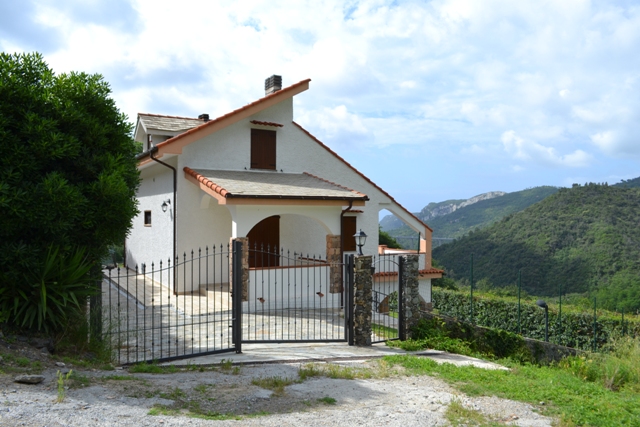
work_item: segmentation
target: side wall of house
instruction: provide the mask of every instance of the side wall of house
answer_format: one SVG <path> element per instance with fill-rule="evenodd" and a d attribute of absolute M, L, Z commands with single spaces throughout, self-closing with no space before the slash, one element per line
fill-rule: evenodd
<path fill-rule="evenodd" d="M 152 262 L 157 269 L 161 260 L 164 267 L 172 256 L 173 246 L 173 221 L 175 209 L 173 201 L 173 173 L 169 168 L 156 164 L 141 170 L 141 182 L 137 194 L 140 212 L 133 220 L 133 226 L 126 240 L 126 261 L 129 268 L 134 269 L 136 265 L 140 268 L 145 263 L 150 272 Z M 145 225 L 145 211 L 151 211 L 151 226 Z M 166 212 L 162 212 L 162 203 L 167 200 L 171 201 Z"/>

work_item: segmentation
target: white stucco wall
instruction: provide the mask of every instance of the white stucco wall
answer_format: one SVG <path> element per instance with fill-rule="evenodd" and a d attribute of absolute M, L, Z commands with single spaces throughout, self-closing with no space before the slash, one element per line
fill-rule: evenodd
<path fill-rule="evenodd" d="M 281 247 L 294 253 L 304 256 L 326 259 L 326 229 L 315 220 L 306 216 L 295 214 L 285 214 L 280 216 L 280 243 Z"/>
<path fill-rule="evenodd" d="M 126 240 L 127 267 L 134 269 L 136 265 L 140 266 L 144 263 L 149 269 L 152 262 L 157 265 L 161 259 L 165 265 L 168 259 L 172 258 L 173 244 L 173 221 L 175 210 L 173 199 L 173 176 L 171 170 L 159 164 L 155 164 L 141 171 L 141 182 L 138 191 L 139 213 L 133 220 L 133 226 Z M 150 227 L 144 225 L 144 213 L 147 209 L 151 211 L 152 219 Z M 161 207 L 163 201 L 170 199 L 172 203 L 164 213 Z"/>
<path fill-rule="evenodd" d="M 252 313 L 287 308 L 291 309 L 314 308 L 318 309 L 339 307 L 341 302 L 341 293 L 330 294 L 328 287 L 328 276 L 330 270 L 328 266 L 314 267 L 279 268 L 264 270 L 250 270 L 249 275 L 248 300 L 243 306 L 243 311 Z"/>

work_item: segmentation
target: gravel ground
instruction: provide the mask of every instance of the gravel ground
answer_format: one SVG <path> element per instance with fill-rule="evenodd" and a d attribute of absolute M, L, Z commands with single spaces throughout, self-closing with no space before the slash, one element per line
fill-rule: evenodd
<path fill-rule="evenodd" d="M 278 377 L 298 380 L 299 364 L 267 364 L 204 371 L 185 371 L 169 374 L 130 374 L 126 370 L 106 371 L 81 371 L 77 380 L 67 382 L 70 386 L 62 403 L 57 403 L 56 370 L 48 367 L 44 372 L 45 380 L 36 386 L 13 383 L 14 374 L 0 374 L 0 426 L 39 426 L 43 427 L 74 426 L 207 426 L 215 425 L 252 426 L 356 426 L 382 422 L 387 426 L 447 425 L 444 415 L 450 402 L 456 398 L 464 407 L 480 412 L 505 425 L 532 426 L 551 426 L 552 420 L 537 413 L 530 405 L 493 397 L 469 398 L 435 378 L 426 376 L 412 377 L 392 374 L 389 378 L 348 380 L 313 377 L 287 386 L 281 394 L 252 384 L 253 379 Z M 185 408 L 197 408 L 201 411 L 244 415 L 241 420 L 214 421 L 188 417 Z M 175 415 L 148 415 L 155 404 L 183 412 Z M 375 368 L 376 361 L 357 362 L 356 367 L 370 366 Z M 325 397 L 336 399 L 333 404 L 317 400 Z M 254 415 L 267 412 L 271 415 Z"/>

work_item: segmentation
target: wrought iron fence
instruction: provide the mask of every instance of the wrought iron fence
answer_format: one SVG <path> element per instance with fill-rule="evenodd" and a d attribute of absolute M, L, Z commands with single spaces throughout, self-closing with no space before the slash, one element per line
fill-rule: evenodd
<path fill-rule="evenodd" d="M 169 260 L 155 264 L 136 266 L 132 269 L 116 268 L 105 270 L 102 283 L 103 333 L 114 349 L 114 357 L 121 363 L 156 360 L 171 360 L 187 357 L 236 350 L 232 334 L 234 308 L 232 302 L 229 269 L 230 247 L 221 245 L 185 254 L 173 263 Z"/>
<path fill-rule="evenodd" d="M 243 342 L 319 342 L 346 341 L 348 338 L 344 303 L 346 287 L 343 282 L 343 272 L 344 266 L 342 262 L 330 262 L 317 256 L 288 251 L 281 248 L 266 247 L 254 245 L 249 248 L 249 271 L 248 288 L 243 305 Z"/>
<path fill-rule="evenodd" d="M 234 248 L 223 245 L 185 253 L 173 263 L 169 260 L 128 269 L 123 267 L 106 269 L 102 280 L 103 335 L 112 344 L 115 360 L 123 364 L 155 360 L 163 361 L 221 352 L 240 351 L 243 342 L 311 342 L 348 341 L 351 315 L 345 311 L 345 302 L 353 285 L 353 274 L 344 274 L 345 264 L 288 252 L 240 248 L 240 242 L 234 242 Z M 257 259 L 263 260 L 258 267 L 254 266 Z M 350 282 L 343 282 L 343 278 L 350 278 Z"/>
<path fill-rule="evenodd" d="M 372 343 L 382 342 L 401 338 L 400 333 L 402 330 L 401 326 L 403 305 L 401 303 L 403 297 L 403 293 L 400 263 L 400 255 L 396 254 L 381 254 L 374 257 L 372 261 L 373 270 L 372 305 Z"/>

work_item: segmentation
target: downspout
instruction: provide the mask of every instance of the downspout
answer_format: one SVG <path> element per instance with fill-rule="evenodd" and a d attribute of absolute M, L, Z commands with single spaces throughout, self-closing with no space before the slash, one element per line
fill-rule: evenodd
<path fill-rule="evenodd" d="M 344 241 L 343 224 L 343 220 L 344 214 L 348 212 L 352 209 L 353 205 L 353 201 L 350 199 L 348 208 L 342 211 L 340 217 L 340 234 L 341 238 L 340 245 L 340 263 L 344 263 Z M 344 268 L 341 268 L 341 281 L 342 285 L 341 300 L 341 306 L 344 306 Z"/>
<path fill-rule="evenodd" d="M 160 164 L 171 169 L 173 173 L 173 199 L 172 204 L 174 212 L 173 213 L 173 255 L 172 259 L 173 265 L 173 291 L 174 295 L 177 295 L 176 287 L 177 273 L 177 255 L 176 251 L 177 245 L 177 178 L 177 172 L 176 168 L 154 157 L 154 155 L 159 149 L 155 146 L 149 150 L 149 155 L 151 159 Z"/>

